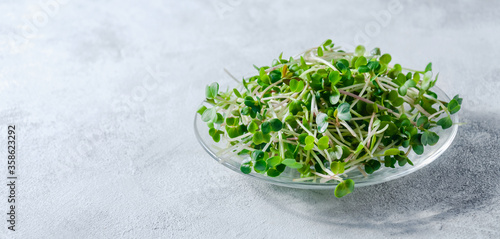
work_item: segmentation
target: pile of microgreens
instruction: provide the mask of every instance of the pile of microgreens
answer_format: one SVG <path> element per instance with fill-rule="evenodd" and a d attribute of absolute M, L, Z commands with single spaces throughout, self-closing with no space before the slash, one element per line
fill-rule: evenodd
<path fill-rule="evenodd" d="M 422 154 L 426 145 L 435 145 L 440 137 L 430 129 L 439 126 L 446 130 L 453 125 L 450 115 L 460 110 L 462 99 L 456 96 L 449 102 L 439 101 L 435 93 L 429 90 L 436 84 L 438 76 L 433 77 L 431 62 L 423 72 L 405 68 L 398 64 L 390 65 L 391 55 L 381 53 L 378 47 L 368 53 L 363 46 L 357 46 L 354 52 L 344 52 L 334 45 L 329 39 L 319 47 L 310 49 L 296 57 L 285 60 L 282 55 L 269 66 L 255 67 L 259 74 L 243 80 L 242 90 L 235 89 L 225 92 L 219 92 L 219 85 L 214 83 L 206 87 L 206 102 L 213 107 L 202 106 L 198 111 L 202 120 L 208 124 L 210 135 L 216 143 L 222 139 L 228 142 L 228 147 L 220 150 L 219 156 L 249 155 L 250 159 L 241 164 L 241 171 L 246 174 L 252 171 L 272 177 L 277 177 L 288 167 L 299 172 L 301 176 L 293 181 L 311 181 L 324 183 L 334 179 L 339 182 L 335 190 L 335 197 L 342 197 L 353 191 L 354 181 L 348 178 L 346 173 L 358 169 L 363 175 L 372 174 L 382 166 L 394 168 L 408 164 L 413 165 L 408 156 L 412 150 L 418 155 Z"/>

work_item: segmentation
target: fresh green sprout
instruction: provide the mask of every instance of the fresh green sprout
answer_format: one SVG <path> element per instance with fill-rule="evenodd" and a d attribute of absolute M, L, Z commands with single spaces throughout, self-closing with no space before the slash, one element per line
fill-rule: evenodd
<path fill-rule="evenodd" d="M 202 106 L 198 111 L 203 121 L 207 123 L 210 135 L 216 143 L 222 139 L 228 142 L 228 147 L 218 152 L 218 156 L 250 155 L 250 160 L 243 162 L 240 168 L 244 174 L 254 172 L 277 178 L 287 167 L 298 171 L 301 177 L 294 181 L 310 181 L 323 183 L 333 180 L 339 181 L 334 194 L 339 198 L 353 192 L 355 182 L 347 177 L 348 171 L 359 170 L 363 175 L 372 174 L 383 166 L 393 168 L 413 163 L 407 156 L 412 151 L 421 156 L 426 145 L 435 145 L 440 137 L 430 129 L 440 126 L 445 130 L 453 125 L 450 115 L 460 111 L 462 99 L 456 96 L 449 102 L 438 100 L 436 94 L 430 90 L 436 83 L 438 76 L 433 77 L 431 62 L 421 71 L 407 69 L 398 64 L 391 65 L 392 55 L 381 53 L 378 47 L 368 53 L 364 46 L 357 46 L 354 52 L 345 52 L 334 46 L 331 40 L 327 40 L 323 45 L 306 51 L 297 57 L 283 59 L 281 54 L 270 66 L 256 67 L 259 74 L 242 80 L 242 91 L 235 89 L 221 93 L 217 82 L 206 87 L 206 102 L 213 107 Z"/>

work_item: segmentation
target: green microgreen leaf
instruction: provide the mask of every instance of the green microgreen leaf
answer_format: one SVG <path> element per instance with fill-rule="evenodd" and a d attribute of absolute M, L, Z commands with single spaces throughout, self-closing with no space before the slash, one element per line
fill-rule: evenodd
<path fill-rule="evenodd" d="M 240 92 L 235 88 L 234 87 L 233 92 L 235 95 L 236 96 L 239 98 L 242 98 L 242 96 Z"/>
<path fill-rule="evenodd" d="M 217 118 L 217 112 L 215 107 L 207 109 L 203 112 L 203 113 L 201 117 L 202 121 L 207 122 L 214 122 Z"/>
<path fill-rule="evenodd" d="M 364 46 L 360 45 L 358 45 L 355 49 L 355 56 L 363 56 L 366 50 Z"/>
<path fill-rule="evenodd" d="M 317 145 L 320 150 L 324 150 L 328 148 L 329 146 L 329 138 L 326 136 L 322 136 L 324 137 L 321 137 L 318 141 Z"/>
<path fill-rule="evenodd" d="M 262 160 L 257 160 L 259 161 L 256 161 L 254 166 L 254 170 L 259 173 L 264 173 L 267 169 L 267 165 L 266 161 Z"/>
<path fill-rule="evenodd" d="M 458 112 L 461 108 L 461 106 L 459 102 L 458 103 L 457 99 L 452 99 L 448 104 L 448 106 L 447 107 L 450 113 L 450 114 L 454 114 Z"/>
<path fill-rule="evenodd" d="M 270 123 L 267 121 L 266 121 L 262 123 L 261 126 L 261 130 L 263 134 L 268 134 L 270 133 L 272 129 Z"/>
<path fill-rule="evenodd" d="M 425 72 L 432 71 L 432 63 L 428 63 L 428 64 L 425 69 Z"/>
<path fill-rule="evenodd" d="M 318 127 L 318 132 L 320 133 L 324 133 L 326 130 L 328 126 L 328 115 L 323 113 L 319 113 L 316 118 L 316 123 Z"/>
<path fill-rule="evenodd" d="M 332 169 L 332 173 L 337 174 L 343 174 L 345 170 L 344 166 L 345 166 L 346 163 L 337 161 L 333 161 L 331 165 L 330 166 L 331 171 Z"/>
<path fill-rule="evenodd" d="M 337 185 L 334 193 L 337 198 L 341 198 L 350 193 L 354 190 L 354 186 L 355 184 L 353 180 L 351 179 L 347 179 Z"/>
<path fill-rule="evenodd" d="M 381 165 L 379 161 L 377 160 L 372 160 L 374 159 L 367 161 L 365 165 L 365 172 L 369 174 L 371 174 L 375 171 L 379 169 Z"/>
<path fill-rule="evenodd" d="M 309 144 L 314 144 L 315 138 L 312 136 L 307 136 L 305 139 L 305 143 L 306 145 Z"/>
<path fill-rule="evenodd" d="M 338 103 L 340 99 L 341 94 L 340 93 L 338 90 L 335 86 L 332 86 L 332 92 L 330 96 L 329 95 L 329 100 L 332 105 L 334 105 Z"/>
<path fill-rule="evenodd" d="M 354 153 L 355 154 L 356 154 L 360 153 L 363 149 L 364 148 L 364 144 L 361 142 L 360 142 L 357 147 Z"/>
<path fill-rule="evenodd" d="M 358 67 L 363 66 L 367 64 L 368 63 L 367 59 L 363 56 L 361 56 L 356 60 L 355 64 L 355 68 L 360 68 Z"/>
<path fill-rule="evenodd" d="M 299 81 L 295 79 L 291 79 L 293 80 L 290 80 L 290 87 L 291 91 L 296 92 L 301 92 L 303 90 L 304 86 L 304 81 L 301 80 Z"/>
<path fill-rule="evenodd" d="M 279 176 L 282 172 L 281 173 L 278 169 L 272 168 L 271 168 L 267 170 L 267 176 L 271 177 L 275 177 Z"/>
<path fill-rule="evenodd" d="M 256 120 L 252 120 L 248 126 L 247 127 L 248 132 L 252 132 L 250 133 L 255 134 L 258 129 L 259 129 L 259 125 L 258 125 Z"/>
<path fill-rule="evenodd" d="M 210 85 L 207 85 L 206 88 L 206 98 L 209 99 L 213 99 L 217 96 L 219 88 L 219 87 L 218 83 L 215 82 Z"/>
<path fill-rule="evenodd" d="M 439 136 L 434 132 L 426 130 L 422 135 L 421 140 L 421 142 L 424 146 L 428 144 L 430 145 L 434 145 L 438 142 L 439 138 Z"/>
<path fill-rule="evenodd" d="M 376 47 L 377 48 L 374 48 L 371 52 L 372 55 L 377 56 L 375 55 L 380 55 L 381 53 L 380 48 Z"/>
<path fill-rule="evenodd" d="M 395 168 L 396 159 L 390 156 L 385 156 L 384 159 L 384 166 L 386 167 Z"/>
<path fill-rule="evenodd" d="M 236 126 L 239 125 L 239 118 L 229 117 L 227 118 L 226 119 L 226 125 L 232 126 Z"/>
<path fill-rule="evenodd" d="M 293 115 L 289 115 L 285 118 L 285 122 L 287 123 L 293 128 L 297 127 L 297 124 L 296 119 Z"/>
<path fill-rule="evenodd" d="M 432 76 L 432 72 L 430 71 L 428 71 L 424 73 L 423 79 L 421 85 L 422 90 L 427 91 L 430 87 L 431 80 Z"/>
<path fill-rule="evenodd" d="M 317 55 L 321 57 L 322 55 L 323 57 L 323 49 L 320 47 L 318 47 L 317 50 Z"/>
<path fill-rule="evenodd" d="M 446 117 L 444 117 L 440 119 L 437 123 L 437 125 L 439 125 L 443 128 L 441 129 L 446 129 L 451 127 L 453 123 L 450 117 L 448 116 Z"/>
<path fill-rule="evenodd" d="M 419 144 L 420 145 L 414 145 L 412 148 L 414 152 L 418 155 L 422 155 L 424 151 L 424 149 L 423 145 Z"/>
<path fill-rule="evenodd" d="M 282 161 L 282 165 L 283 164 L 291 168 L 295 168 L 296 169 L 304 167 L 302 166 L 304 165 L 300 163 L 295 161 L 295 159 L 286 159 Z"/>
<path fill-rule="evenodd" d="M 282 162 L 282 158 L 279 156 L 275 156 L 273 157 L 272 157 L 268 159 L 267 158 L 267 163 L 270 167 L 274 167 L 278 165 Z"/>
<path fill-rule="evenodd" d="M 331 153 L 331 154 L 334 159 L 341 159 L 343 154 L 343 150 L 341 146 L 339 145 L 335 145 L 334 151 L 333 149 Z"/>
<path fill-rule="evenodd" d="M 263 160 L 267 158 L 267 153 L 260 150 L 256 150 L 251 153 L 251 158 L 255 161 Z"/>
<path fill-rule="evenodd" d="M 302 111 L 302 107 L 303 102 L 298 100 L 293 100 L 292 102 L 288 104 L 288 108 L 290 112 L 292 115 L 296 115 L 300 112 Z"/>
<path fill-rule="evenodd" d="M 407 94 L 407 90 L 412 87 L 416 86 L 416 83 L 412 80 L 407 80 L 405 83 L 398 88 L 398 91 L 400 95 L 405 96 Z"/>
<path fill-rule="evenodd" d="M 330 167 L 330 168 L 333 173 L 337 175 L 340 174 L 344 173 L 345 169 L 345 162 L 333 161 Z"/>
<path fill-rule="evenodd" d="M 335 86 L 341 79 L 340 73 L 337 71 L 331 71 L 328 76 L 328 78 L 332 86 Z"/>
<path fill-rule="evenodd" d="M 429 122 L 428 117 L 424 116 L 421 116 L 417 121 L 416 123 L 418 127 L 423 127 Z"/>
<path fill-rule="evenodd" d="M 306 150 L 310 150 L 314 148 L 314 144 L 315 138 L 312 136 L 307 136 L 305 139 L 305 145 L 307 145 L 303 148 Z"/>
<path fill-rule="evenodd" d="M 399 86 L 401 86 L 405 84 L 406 80 L 406 76 L 404 74 L 400 73 L 399 73 L 396 78 L 393 82 L 397 84 Z"/>
<path fill-rule="evenodd" d="M 349 70 L 349 69 L 348 65 L 346 65 L 340 61 L 339 60 L 336 64 L 337 69 L 343 74 L 346 74 Z"/>
<path fill-rule="evenodd" d="M 379 61 L 381 64 L 388 65 L 392 59 L 391 55 L 389 54 L 384 54 L 380 57 Z"/>
<path fill-rule="evenodd" d="M 396 148 L 390 148 L 392 149 L 387 149 L 384 153 L 385 156 L 395 155 L 399 155 L 400 154 L 400 150 Z"/>
<path fill-rule="evenodd" d="M 252 166 L 251 162 L 246 162 L 242 163 L 240 167 L 240 171 L 244 173 L 245 174 L 249 174 L 251 171 Z"/>
<path fill-rule="evenodd" d="M 322 45 L 323 47 L 327 47 L 332 44 L 332 40 L 331 39 L 327 39 Z"/>
<path fill-rule="evenodd" d="M 352 117 L 350 113 L 350 104 L 348 103 L 343 103 L 339 105 L 337 109 L 338 110 L 337 117 L 341 120 L 347 121 L 351 119 Z"/>
<path fill-rule="evenodd" d="M 261 131 L 257 131 L 252 138 L 253 143 L 257 145 L 264 143 L 269 143 L 270 139 L 270 138 L 269 134 L 263 134 Z"/>
<path fill-rule="evenodd" d="M 263 68 L 260 68 L 259 73 L 259 79 L 261 83 L 269 85 L 270 83 L 270 79 L 265 70 L 267 69 Z"/>
<path fill-rule="evenodd" d="M 275 118 L 269 121 L 269 125 L 270 125 L 272 131 L 276 132 L 280 131 L 283 127 L 283 125 L 281 121 L 279 119 Z"/>
<path fill-rule="evenodd" d="M 204 111 L 208 108 L 207 107 L 203 105 L 198 109 L 197 113 L 201 115 L 203 115 Z"/>
<path fill-rule="evenodd" d="M 359 66 L 358 68 L 358 72 L 361 73 L 365 73 L 370 72 L 370 68 L 367 67 L 369 66 Z"/>
<path fill-rule="evenodd" d="M 390 101 L 393 106 L 398 107 L 402 105 L 405 102 L 403 98 L 399 97 L 398 92 L 394 90 L 391 90 L 388 96 L 388 100 Z"/>
<path fill-rule="evenodd" d="M 416 72 L 415 72 L 413 76 L 413 80 L 417 85 L 420 81 L 420 73 Z"/>
<path fill-rule="evenodd" d="M 373 71 L 379 67 L 380 66 L 379 62 L 375 61 L 370 61 L 369 63 L 368 61 L 367 67 L 372 71 Z"/>

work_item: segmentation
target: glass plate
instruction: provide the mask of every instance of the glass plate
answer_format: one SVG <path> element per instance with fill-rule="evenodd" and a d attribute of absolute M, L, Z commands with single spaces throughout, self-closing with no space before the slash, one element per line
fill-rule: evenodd
<path fill-rule="evenodd" d="M 209 155 L 226 167 L 238 173 L 270 183 L 277 185 L 295 188 L 310 189 L 334 189 L 338 182 L 334 180 L 325 183 L 315 182 L 297 182 L 292 180 L 300 178 L 300 175 L 296 169 L 287 168 L 279 177 L 270 177 L 253 171 L 249 174 L 243 174 L 240 170 L 241 161 L 248 159 L 248 156 L 219 157 L 216 153 L 218 149 L 225 148 L 227 143 L 222 140 L 218 143 L 214 142 L 208 132 L 208 126 L 201 119 L 200 115 L 196 113 L 194 121 L 194 128 L 196 136 L 199 142 Z M 433 129 L 439 136 L 440 138 L 437 144 L 433 146 L 425 146 L 423 155 L 417 155 L 412 151 L 408 156 L 415 166 L 407 165 L 400 167 L 396 164 L 396 168 L 388 168 L 383 166 L 372 174 L 365 177 L 361 174 L 359 170 L 353 170 L 346 175 L 355 181 L 356 187 L 360 187 L 382 183 L 402 177 L 418 170 L 429 164 L 435 160 L 450 146 L 458 131 L 458 125 L 454 124 L 453 126 L 445 130 L 438 126 Z M 447 102 L 451 100 L 440 88 L 435 86 L 431 89 L 437 94 L 439 99 Z M 456 113 L 451 116 L 453 123 L 458 123 L 458 117 Z"/>

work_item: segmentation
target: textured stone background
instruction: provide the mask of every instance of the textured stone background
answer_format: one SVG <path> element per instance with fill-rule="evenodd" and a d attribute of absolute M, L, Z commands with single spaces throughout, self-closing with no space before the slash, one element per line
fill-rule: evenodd
<path fill-rule="evenodd" d="M 7 0 L 0 3 L 0 145 L 0 175 L 6 175 L 6 129 L 9 124 L 17 125 L 18 157 L 18 224 L 16 233 L 7 232 L 5 221 L 7 186 L 0 187 L 0 238 L 339 238 L 348 236 L 352 238 L 500 238 L 500 177 L 498 104 L 500 84 L 500 68 L 495 60 L 500 54 L 498 1 L 322 1 L 260 1 L 238 0 L 184 1 L 75 1 L 35 1 Z M 326 37 L 345 45 L 365 44 L 370 48 L 377 46 L 393 55 L 393 61 L 415 68 L 423 68 L 430 60 L 440 75 L 438 85 L 451 95 L 460 94 L 465 100 L 460 116 L 463 123 L 453 146 L 435 162 L 418 172 L 388 183 L 362 188 L 342 200 L 336 199 L 331 191 L 312 191 L 283 188 L 245 178 L 219 165 L 204 152 L 195 139 L 192 124 L 193 114 L 203 97 L 205 85 L 218 80 L 223 87 L 232 83 L 223 71 L 224 66 L 239 77 L 253 71 L 252 64 L 267 65 L 283 51 L 286 56 L 293 55 L 308 47 L 320 44 Z"/>

